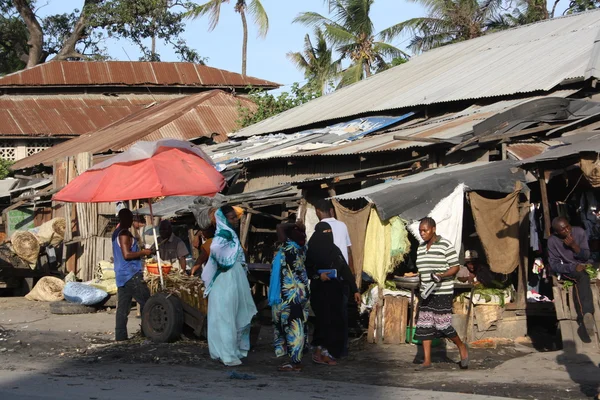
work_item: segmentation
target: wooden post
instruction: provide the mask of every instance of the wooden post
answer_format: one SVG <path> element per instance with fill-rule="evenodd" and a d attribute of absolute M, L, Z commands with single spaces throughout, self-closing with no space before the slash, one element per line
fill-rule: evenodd
<path fill-rule="evenodd" d="M 305 223 L 305 218 L 307 210 L 307 201 L 306 196 L 307 192 L 304 188 L 301 193 L 302 198 L 300 202 L 300 205 L 298 210 L 297 219 L 299 221 L 303 224 Z"/>
<path fill-rule="evenodd" d="M 251 223 L 251 219 L 252 215 L 253 214 L 247 213 L 244 217 L 243 223 L 241 227 L 241 235 L 240 240 L 243 248 L 246 248 L 247 241 Z"/>
<path fill-rule="evenodd" d="M 541 194 L 543 211 L 544 221 L 544 238 L 546 239 L 550 237 L 550 230 L 551 226 L 550 211 L 549 206 L 547 189 L 544 170 L 540 168 L 538 171 L 539 176 L 538 180 L 540 185 L 540 190 Z"/>
<path fill-rule="evenodd" d="M 376 315 L 377 320 L 376 325 L 376 344 L 383 344 L 383 314 L 384 302 L 383 287 L 378 287 L 378 301 L 376 306 L 376 310 L 377 314 Z"/>
<path fill-rule="evenodd" d="M 520 204 L 519 215 L 520 213 L 519 236 L 520 250 L 519 258 L 517 296 L 517 309 L 522 310 L 526 309 L 526 303 L 528 279 L 529 253 L 529 245 L 530 241 L 528 240 L 530 227 L 529 212 L 530 214 L 530 203 L 528 198 L 526 201 Z"/>

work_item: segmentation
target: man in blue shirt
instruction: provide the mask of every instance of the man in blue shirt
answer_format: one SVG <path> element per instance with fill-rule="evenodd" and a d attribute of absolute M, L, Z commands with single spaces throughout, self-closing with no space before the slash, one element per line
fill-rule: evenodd
<path fill-rule="evenodd" d="M 586 231 L 579 227 L 572 227 L 566 218 L 562 217 L 558 217 L 553 220 L 552 225 L 554 233 L 548 240 L 548 256 L 551 270 L 556 274 L 560 274 L 563 279 L 569 280 L 574 283 L 574 302 L 579 322 L 583 323 L 590 337 L 593 337 L 595 324 L 593 316 L 594 312 L 593 297 L 590 282 L 590 278 L 586 270 L 587 265 L 591 255 Z"/>
<path fill-rule="evenodd" d="M 115 230 L 112 237 L 114 268 L 118 290 L 118 301 L 116 315 L 116 320 L 115 339 L 118 341 L 128 340 L 127 325 L 128 317 L 131 307 L 132 298 L 136 300 L 142 310 L 150 295 L 149 289 L 143 279 L 142 268 L 142 257 L 150 255 L 152 252 L 148 249 L 144 249 L 140 250 L 138 242 L 133 236 L 129 230 L 133 223 L 133 215 L 131 211 L 127 209 L 121 209 L 118 215 L 120 223 Z"/>

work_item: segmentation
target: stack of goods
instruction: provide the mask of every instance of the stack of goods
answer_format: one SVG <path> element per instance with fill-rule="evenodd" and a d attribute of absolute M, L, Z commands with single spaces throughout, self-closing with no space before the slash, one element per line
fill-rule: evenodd
<path fill-rule="evenodd" d="M 38 227 L 25 231 L 17 231 L 13 233 L 9 247 L 16 255 L 28 263 L 31 268 L 35 269 L 40 251 L 41 247 L 49 245 L 53 246 L 57 246 L 64 240 L 64 236 L 66 229 L 66 222 L 64 218 L 55 218 Z"/>
<path fill-rule="evenodd" d="M 94 272 L 94 279 L 89 285 L 107 292 L 109 295 L 113 295 L 117 293 L 116 276 L 115 278 L 114 265 L 107 261 L 100 261 L 97 266 Z"/>
<path fill-rule="evenodd" d="M 152 294 L 159 292 L 164 292 L 173 294 L 179 297 L 181 301 L 205 314 L 207 313 L 207 300 L 204 296 L 204 283 L 200 278 L 181 274 L 171 274 L 163 276 L 165 287 L 164 291 L 160 289 L 160 277 L 155 275 L 150 275 L 148 281 L 148 285 Z"/>

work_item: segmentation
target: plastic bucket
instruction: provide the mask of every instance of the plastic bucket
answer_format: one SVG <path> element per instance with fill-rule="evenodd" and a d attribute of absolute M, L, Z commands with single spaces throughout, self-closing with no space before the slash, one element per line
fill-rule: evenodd
<path fill-rule="evenodd" d="M 415 327 L 409 328 L 411 327 L 407 327 L 406 332 L 406 342 L 409 343 L 418 344 L 422 344 L 421 340 L 414 339 L 415 332 L 416 328 Z M 436 347 L 440 345 L 441 345 L 442 341 L 441 339 L 437 338 L 432 340 L 432 347 Z"/>

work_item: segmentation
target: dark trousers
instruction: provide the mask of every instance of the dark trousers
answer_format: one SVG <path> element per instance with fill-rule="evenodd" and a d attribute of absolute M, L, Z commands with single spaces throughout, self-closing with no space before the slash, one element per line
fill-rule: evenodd
<path fill-rule="evenodd" d="M 135 274 L 123 287 L 118 287 L 118 300 L 116 314 L 116 321 L 115 338 L 117 341 L 128 340 L 127 326 L 128 318 L 131 308 L 132 298 L 140 305 L 140 310 L 142 310 L 146 302 L 150 296 L 150 292 L 145 282 L 144 283 L 142 272 Z"/>
<path fill-rule="evenodd" d="M 583 315 L 588 313 L 593 314 L 594 312 L 593 297 L 591 289 L 590 278 L 586 271 L 576 271 L 566 274 L 562 274 L 563 278 L 571 281 L 574 283 L 573 292 L 573 303 L 574 303 L 579 321 L 583 320 Z"/>

